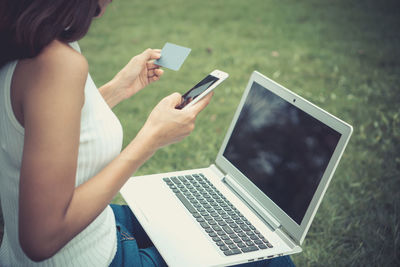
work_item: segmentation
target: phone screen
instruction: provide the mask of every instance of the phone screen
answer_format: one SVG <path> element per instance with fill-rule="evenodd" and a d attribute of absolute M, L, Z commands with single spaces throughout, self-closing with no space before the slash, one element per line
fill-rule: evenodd
<path fill-rule="evenodd" d="M 201 81 L 188 91 L 182 96 L 183 99 L 181 104 L 176 107 L 176 108 L 181 109 L 184 107 L 196 98 L 202 93 L 205 91 L 217 81 L 219 80 L 219 78 L 212 75 L 208 75 Z"/>

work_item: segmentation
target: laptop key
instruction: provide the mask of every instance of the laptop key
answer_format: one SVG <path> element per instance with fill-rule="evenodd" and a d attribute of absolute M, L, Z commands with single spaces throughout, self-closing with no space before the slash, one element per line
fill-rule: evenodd
<path fill-rule="evenodd" d="M 202 205 L 197 202 L 198 203 L 194 203 L 192 202 L 194 207 L 198 209 L 202 208 Z"/>
<path fill-rule="evenodd" d="M 224 254 L 227 256 L 234 255 L 232 251 L 230 250 L 226 250 L 228 251 L 224 251 Z M 228 247 L 228 249 L 229 249 L 229 248 Z"/>
<path fill-rule="evenodd" d="M 233 250 L 224 251 L 224 254 L 227 256 L 239 254 L 243 253 L 238 249 L 231 249 Z"/>
<path fill-rule="evenodd" d="M 220 221 L 217 223 L 221 226 L 226 226 L 227 225 L 224 221 Z"/>
<path fill-rule="evenodd" d="M 248 246 L 254 246 L 254 243 L 251 241 L 247 241 L 244 243 Z"/>
<path fill-rule="evenodd" d="M 238 228 L 239 226 L 238 225 L 233 223 L 234 224 L 229 224 L 230 227 L 234 229 L 234 228 Z"/>
<path fill-rule="evenodd" d="M 240 248 L 243 248 L 247 246 L 242 242 L 238 243 L 237 242 L 237 246 Z"/>
<path fill-rule="evenodd" d="M 258 245 L 264 245 L 262 241 L 260 240 L 255 240 L 254 243 Z"/>
<path fill-rule="evenodd" d="M 209 216 L 204 216 L 204 219 L 208 221 L 206 222 L 214 221 L 214 220 L 211 216 L 207 215 Z"/>
<path fill-rule="evenodd" d="M 232 244 L 228 246 L 230 249 L 237 249 L 237 246 L 234 244 Z"/>
<path fill-rule="evenodd" d="M 245 237 L 242 237 L 242 240 L 246 242 L 250 241 L 250 237 L 249 239 L 246 235 Z"/>
<path fill-rule="evenodd" d="M 232 240 L 236 243 L 240 243 L 243 241 L 239 238 L 235 238 Z"/>
<path fill-rule="evenodd" d="M 237 234 L 239 235 L 237 236 L 242 237 L 246 237 L 246 234 L 243 232 Z"/>
<path fill-rule="evenodd" d="M 229 217 L 226 213 L 226 212 L 222 210 L 219 210 L 217 211 L 220 216 L 228 216 Z M 226 219 L 225 217 L 224 219 Z"/>
<path fill-rule="evenodd" d="M 204 228 L 210 228 L 210 227 L 207 222 L 201 222 L 200 225 Z"/>
<path fill-rule="evenodd" d="M 240 225 L 240 228 L 244 231 L 249 231 L 250 230 L 248 226 L 244 225 Z"/>
<path fill-rule="evenodd" d="M 251 235 L 249 236 L 251 240 L 256 241 L 254 240 L 259 240 L 258 236 L 254 235 Z"/>
<path fill-rule="evenodd" d="M 224 231 L 228 234 L 232 234 L 235 232 L 227 225 L 222 227 Z"/>
<path fill-rule="evenodd" d="M 219 241 L 215 243 L 217 244 L 215 245 L 220 246 L 225 246 L 225 243 L 223 241 Z"/>
<path fill-rule="evenodd" d="M 222 222 L 223 220 L 223 218 L 219 217 L 215 217 L 214 219 L 219 222 Z"/>
<path fill-rule="evenodd" d="M 172 177 L 170 178 L 173 182 L 177 183 L 181 183 L 177 177 Z"/>
<path fill-rule="evenodd" d="M 214 232 L 212 232 L 208 234 L 210 235 L 208 236 L 213 237 L 217 237 L 217 234 Z"/>
<path fill-rule="evenodd" d="M 229 236 L 225 235 L 222 235 L 221 238 L 222 240 L 226 240 L 225 241 L 230 239 Z"/>
<path fill-rule="evenodd" d="M 205 208 L 210 214 L 214 212 L 213 211 L 214 209 L 210 207 L 209 208 Z"/>
<path fill-rule="evenodd" d="M 248 247 L 242 248 L 241 250 L 246 253 L 246 252 L 250 252 L 259 250 L 260 249 L 256 246 L 250 246 Z"/>
<path fill-rule="evenodd" d="M 222 230 L 218 231 L 217 230 L 217 234 L 220 236 L 226 235 L 224 231 Z"/>
<path fill-rule="evenodd" d="M 229 249 L 225 244 L 224 246 L 220 246 L 220 249 L 223 251 L 228 251 Z"/>
<path fill-rule="evenodd" d="M 219 231 L 223 229 L 219 226 L 218 225 L 214 225 L 212 228 L 216 231 Z"/>
<path fill-rule="evenodd" d="M 221 238 L 220 238 L 216 236 L 211 239 L 215 242 L 221 241 Z"/>

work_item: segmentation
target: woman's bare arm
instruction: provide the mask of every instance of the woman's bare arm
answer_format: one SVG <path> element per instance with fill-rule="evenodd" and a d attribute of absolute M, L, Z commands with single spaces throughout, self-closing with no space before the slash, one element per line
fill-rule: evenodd
<path fill-rule="evenodd" d="M 99 90 L 105 100 L 111 108 L 113 107 L 122 101 L 129 98 L 144 88 L 149 84 L 160 79 L 164 71 L 159 66 L 155 65 L 153 61 L 161 56 L 159 49 L 146 49 L 144 52 L 132 58 L 124 68 L 109 82 L 99 88 Z"/>
<path fill-rule="evenodd" d="M 23 122 L 25 130 L 25 139 L 21 171 L 19 210 L 19 236 L 21 245 L 24 251 L 32 260 L 39 261 L 49 258 L 94 220 L 108 204 L 126 181 L 158 148 L 181 140 L 193 130 L 196 116 L 208 103 L 211 97 L 186 110 L 176 110 L 175 106 L 180 102 L 181 96 L 177 93 L 165 98 L 155 107 L 145 124 L 136 137 L 117 157 L 100 172 L 85 183 L 75 189 L 75 185 L 80 129 L 80 114 L 84 99 L 84 88 L 88 71 L 87 61 L 82 56 L 61 43 L 55 43 L 50 46 L 38 57 L 23 64 L 15 74 L 20 78 L 18 85 L 25 88 L 21 102 L 23 113 Z"/>

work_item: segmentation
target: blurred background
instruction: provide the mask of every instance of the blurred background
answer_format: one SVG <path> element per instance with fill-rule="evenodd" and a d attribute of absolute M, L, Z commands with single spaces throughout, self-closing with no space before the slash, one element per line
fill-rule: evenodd
<path fill-rule="evenodd" d="M 166 41 L 192 48 L 192 52 L 178 72 L 166 69 L 162 79 L 113 109 L 124 127 L 124 146 L 134 137 L 152 109 L 163 97 L 176 91 L 182 94 L 215 68 L 230 73 L 229 79 L 216 88 L 213 100 L 198 118 L 195 131 L 183 142 L 161 149 L 135 175 L 209 166 L 214 160 L 252 71 L 256 70 L 352 125 L 354 132 L 303 245 L 304 252 L 291 256 L 297 266 L 400 266 L 400 28 L 400 0 L 377 1 L 369 0 L 210 0 L 195 1 L 181 0 L 114 0 L 103 17 L 95 20 L 88 35 L 80 41 L 82 52 L 88 59 L 92 76 L 98 87 L 108 81 L 135 55 L 147 48 L 162 48 Z M 116 196 L 114 203 L 124 203 L 121 196 Z"/>

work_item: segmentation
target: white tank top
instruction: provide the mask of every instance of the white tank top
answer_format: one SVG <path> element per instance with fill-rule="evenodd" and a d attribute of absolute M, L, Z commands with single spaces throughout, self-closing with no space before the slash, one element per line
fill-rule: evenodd
<path fill-rule="evenodd" d="M 109 266 L 116 252 L 116 230 L 114 214 L 109 206 L 89 225 L 51 258 L 38 263 L 31 261 L 24 253 L 19 245 L 18 230 L 18 203 L 20 172 L 24 138 L 24 129 L 17 120 L 12 109 L 10 95 L 11 82 L 17 61 L 12 61 L 0 69 L 0 193 L 4 222 L 4 235 L 0 250 L 0 266 Z M 102 97 L 89 74 L 85 86 L 85 101 L 81 113 L 80 141 L 76 177 L 76 187 L 95 175 L 121 152 L 123 134 L 121 124 Z M 73 48 L 80 52 L 78 43 L 71 43 Z"/>

